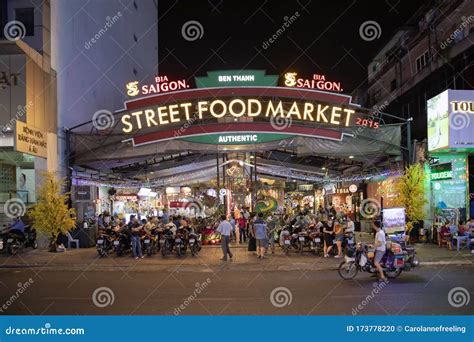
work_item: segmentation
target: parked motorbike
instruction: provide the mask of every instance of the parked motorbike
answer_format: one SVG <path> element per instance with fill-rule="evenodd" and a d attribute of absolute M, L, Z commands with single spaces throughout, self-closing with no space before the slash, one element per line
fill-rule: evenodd
<path fill-rule="evenodd" d="M 113 241 L 113 245 L 117 256 L 121 256 L 125 253 L 131 250 L 131 241 L 130 237 L 128 233 L 122 231 L 118 233 L 116 237 Z"/>
<path fill-rule="evenodd" d="M 339 265 L 338 272 L 341 278 L 346 279 L 353 279 L 359 271 L 367 272 L 373 274 L 377 273 L 374 263 L 374 248 L 369 246 L 363 242 L 360 242 L 356 248 L 348 250 L 343 262 Z M 402 271 L 409 271 L 412 265 L 407 261 L 405 257 L 406 253 L 398 243 L 391 242 L 384 256 L 381 261 L 381 264 L 385 275 L 389 278 L 395 278 L 399 276 Z"/>
<path fill-rule="evenodd" d="M 173 232 L 168 228 L 163 228 L 161 229 L 160 230 L 160 239 L 159 241 L 161 253 L 164 258 L 167 254 L 172 252 L 174 247 L 174 239 Z"/>
<path fill-rule="evenodd" d="M 281 246 L 283 250 L 285 255 L 287 255 L 289 254 L 289 250 L 291 247 L 291 243 L 292 237 L 288 229 L 289 228 L 285 228 L 281 231 L 280 236 L 280 240 Z"/>
<path fill-rule="evenodd" d="M 114 249 L 113 243 L 114 237 L 111 230 L 99 230 L 98 235 L 98 237 L 96 241 L 96 248 L 99 256 L 102 257 L 108 256 L 109 252 Z"/>
<path fill-rule="evenodd" d="M 193 232 L 189 234 L 189 236 L 188 243 L 190 248 L 191 254 L 192 256 L 196 256 L 197 254 L 201 249 L 201 234 L 197 234 Z"/>
<path fill-rule="evenodd" d="M 313 230 L 309 233 L 310 247 L 314 252 L 317 256 L 322 255 L 323 253 L 323 241 L 321 233 L 317 230 Z"/>
<path fill-rule="evenodd" d="M 180 257 L 185 254 L 186 248 L 186 233 L 184 229 L 179 229 L 176 234 L 175 239 L 175 244 L 174 246 L 178 257 Z"/>
<path fill-rule="evenodd" d="M 301 255 L 303 253 L 305 246 L 309 245 L 309 240 L 308 233 L 307 231 L 303 229 L 298 234 L 298 251 Z"/>
<path fill-rule="evenodd" d="M 150 256 L 156 253 L 160 249 L 159 238 L 159 234 L 156 228 L 154 228 L 148 233 L 144 232 L 144 233 L 141 237 L 143 253 L 145 253 L 149 256 Z"/>
<path fill-rule="evenodd" d="M 16 230 L 9 230 L 4 232 L 0 241 L 0 251 L 4 251 L 10 255 L 15 255 L 24 248 L 31 247 L 34 249 L 38 247 L 36 239 L 37 235 L 35 229 L 29 226 L 25 226 L 25 231 L 23 232 Z"/>

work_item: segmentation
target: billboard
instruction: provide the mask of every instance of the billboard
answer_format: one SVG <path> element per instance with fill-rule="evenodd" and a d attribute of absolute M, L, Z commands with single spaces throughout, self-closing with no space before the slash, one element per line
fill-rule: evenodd
<path fill-rule="evenodd" d="M 428 150 L 441 152 L 445 149 L 469 150 L 474 148 L 474 91 L 470 90 L 446 90 L 427 101 Z"/>

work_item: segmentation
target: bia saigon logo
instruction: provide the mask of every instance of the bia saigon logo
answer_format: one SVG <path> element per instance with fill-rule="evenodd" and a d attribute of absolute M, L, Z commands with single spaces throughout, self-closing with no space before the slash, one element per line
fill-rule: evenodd
<path fill-rule="evenodd" d="M 139 81 L 132 81 L 126 84 L 127 92 L 127 96 L 133 97 L 139 95 L 148 95 L 167 92 L 186 89 L 190 87 L 185 79 L 174 81 L 175 80 L 169 81 L 168 76 L 155 76 L 155 83 L 151 84 L 146 84 L 139 86 Z"/>
<path fill-rule="evenodd" d="M 342 92 L 343 90 L 340 82 L 326 80 L 326 76 L 319 74 L 314 74 L 311 79 L 297 78 L 297 73 L 293 72 L 289 72 L 284 75 L 285 80 L 284 82 L 285 86 L 289 87 L 304 88 L 316 89 L 320 90 L 338 92 Z"/>

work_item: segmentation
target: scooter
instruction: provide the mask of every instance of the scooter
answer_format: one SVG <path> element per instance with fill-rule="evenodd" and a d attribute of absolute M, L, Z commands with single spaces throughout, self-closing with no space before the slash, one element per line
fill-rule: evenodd
<path fill-rule="evenodd" d="M 25 231 L 23 232 L 16 230 L 10 230 L 6 231 L 2 234 L 3 236 L 0 242 L 0 251 L 4 251 L 10 255 L 15 255 L 24 248 L 31 247 L 35 249 L 38 247 L 36 239 L 37 235 L 35 229 L 29 226 L 25 226 Z"/>
<path fill-rule="evenodd" d="M 341 278 L 346 279 L 353 279 L 357 274 L 360 271 L 376 274 L 378 272 L 374 264 L 374 255 L 375 249 L 363 242 L 358 243 L 357 247 L 349 250 L 343 261 L 338 268 L 338 272 Z M 386 252 L 381 261 L 381 264 L 385 275 L 391 279 L 396 278 L 404 271 L 410 271 L 412 265 L 405 261 L 405 253 L 399 244 L 392 242 Z"/>

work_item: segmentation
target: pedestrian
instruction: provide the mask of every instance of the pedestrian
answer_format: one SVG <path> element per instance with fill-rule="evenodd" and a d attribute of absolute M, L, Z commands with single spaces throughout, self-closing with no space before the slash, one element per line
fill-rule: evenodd
<path fill-rule="evenodd" d="M 161 219 L 163 224 L 168 224 L 169 222 L 169 216 L 168 211 L 165 207 L 163 210 L 163 213 Z"/>
<path fill-rule="evenodd" d="M 234 218 L 233 214 L 232 214 L 229 221 L 232 227 L 231 241 L 235 241 L 236 243 L 237 239 L 236 224 L 236 220 Z"/>
<path fill-rule="evenodd" d="M 229 242 L 232 231 L 232 227 L 229 221 L 227 220 L 225 215 L 221 215 L 221 221 L 217 228 L 217 230 L 221 235 L 221 245 L 223 252 L 223 258 L 221 258 L 221 260 L 225 261 L 229 260 L 227 258 L 228 255 L 231 260 L 233 256 L 233 255 L 230 250 L 229 246 Z"/>
<path fill-rule="evenodd" d="M 381 227 L 381 222 L 377 220 L 373 222 L 373 227 L 376 232 L 374 244 L 375 248 L 374 264 L 377 269 L 379 273 L 379 281 L 385 281 L 387 280 L 384 274 L 383 269 L 380 263 L 386 251 L 386 238 L 385 233 Z"/>
<path fill-rule="evenodd" d="M 143 258 L 142 251 L 142 249 L 140 239 L 140 232 L 141 228 L 140 223 L 136 222 L 132 225 L 131 230 L 131 235 L 132 249 L 133 255 L 135 259 Z"/>
<path fill-rule="evenodd" d="M 247 242 L 246 241 L 246 236 L 247 238 L 246 229 L 246 220 L 244 216 L 242 214 L 238 221 L 239 227 L 239 243 Z"/>
<path fill-rule="evenodd" d="M 343 257 L 342 252 L 342 244 L 344 237 L 342 224 L 338 221 L 336 220 L 334 224 L 334 231 L 337 249 L 338 249 L 338 254 L 334 257 L 337 258 L 341 258 Z"/>
<path fill-rule="evenodd" d="M 259 212 L 257 217 L 253 225 L 254 233 L 255 239 L 256 237 L 257 247 L 257 257 L 260 259 L 264 259 L 265 257 L 267 245 L 267 225 L 265 221 L 263 219 L 263 213 Z"/>
<path fill-rule="evenodd" d="M 333 217 L 331 217 L 328 221 L 323 223 L 323 229 L 324 245 L 323 249 L 325 258 L 329 257 L 329 253 L 330 253 L 333 247 L 333 237 L 334 233 L 333 228 Z"/>

